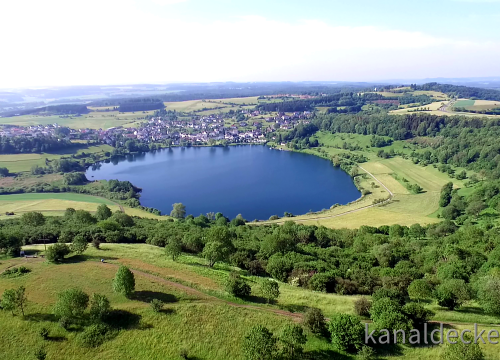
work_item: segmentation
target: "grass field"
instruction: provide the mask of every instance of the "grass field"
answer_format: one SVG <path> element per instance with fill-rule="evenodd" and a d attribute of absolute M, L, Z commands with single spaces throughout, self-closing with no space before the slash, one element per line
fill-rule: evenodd
<path fill-rule="evenodd" d="M 67 208 L 73 208 L 77 210 L 85 210 L 91 212 L 95 212 L 100 204 L 106 204 L 113 211 L 121 210 L 118 204 L 110 200 L 103 198 L 89 195 L 72 193 L 28 193 L 24 194 L 0 195 L 0 217 L 5 218 L 6 216 L 1 214 L 8 212 L 14 212 L 15 216 L 19 216 L 26 212 L 35 211 L 40 212 L 48 216 L 62 216 Z M 163 220 L 168 218 L 166 217 L 158 216 L 143 210 L 123 206 L 125 213 L 131 216 L 159 219 Z"/>
<path fill-rule="evenodd" d="M 228 275 L 228 266 L 220 265 L 213 269 L 204 266 L 204 260 L 183 254 L 176 263 L 163 255 L 163 249 L 145 244 L 102 244 L 102 250 L 88 249 L 84 256 L 75 256 L 65 264 L 55 265 L 32 259 L 21 259 L 1 260 L 0 272 L 11 266 L 24 265 L 32 270 L 30 274 L 17 278 L 0 278 L 0 293 L 6 289 L 24 285 L 27 290 L 28 302 L 25 320 L 20 316 L 13 317 L 9 312 L 0 311 L 0 340 L 2 344 L 2 355 L 7 359 L 31 360 L 36 349 L 44 347 L 50 360 L 80 360 L 83 353 L 86 358 L 101 360 L 128 359 L 141 360 L 164 359 L 179 359 L 180 349 L 187 349 L 191 359 L 205 359 L 238 360 L 243 359 L 240 348 L 243 337 L 251 326 L 262 323 L 277 334 L 283 325 L 292 321 L 290 317 L 274 312 L 280 309 L 302 311 L 308 307 L 320 307 L 327 317 L 337 313 L 353 313 L 353 303 L 358 297 L 315 292 L 283 284 L 279 285 L 281 293 L 277 306 L 239 300 L 237 307 L 226 302 L 234 299 L 223 291 L 223 284 Z M 58 292 L 76 286 L 89 294 L 99 293 L 107 296 L 113 308 L 121 311 L 125 319 L 131 320 L 127 329 L 120 330 L 116 336 L 97 348 L 83 348 L 78 344 L 79 330 L 65 331 L 57 323 L 51 313 Z M 433 304 L 428 304 L 437 313 L 434 321 L 496 323 L 499 319 L 483 316 L 474 304 L 470 304 L 459 311 L 445 311 Z M 124 264 L 142 273 L 136 273 L 136 292 L 130 300 L 113 292 L 111 283 L 117 268 L 114 264 Z M 308 333 L 305 348 L 306 354 L 312 359 L 354 359 L 356 357 L 337 352 L 327 339 L 315 337 Z M 440 346 L 418 348 L 399 346 L 392 356 L 381 355 L 378 359 L 408 359 L 421 360 L 439 356 L 444 348 Z M 159 314 L 154 314 L 147 303 L 154 298 L 163 299 L 166 303 L 166 312 Z M 497 347 L 489 345 L 481 345 L 486 360 L 497 359 Z M 252 292 L 258 295 L 260 278 L 247 277 L 252 287 Z M 43 326 L 49 329 L 51 340 L 45 341 L 37 334 Z M 43 251 L 43 245 L 24 247 L 32 251 Z M 471 325 L 445 325 L 458 329 L 469 328 Z M 105 258 L 109 264 L 100 264 L 100 258 Z M 175 284 L 186 284 L 189 288 L 181 288 Z M 480 326 L 480 330 L 491 328 Z"/>
<path fill-rule="evenodd" d="M 61 158 L 63 156 L 68 156 L 80 154 L 84 152 L 87 154 L 94 153 L 101 153 L 113 151 L 113 147 L 108 145 L 88 146 L 82 145 L 81 147 L 65 150 L 60 152 L 44 153 L 15 154 L 9 155 L 0 155 L 0 167 L 4 167 L 8 168 L 10 172 L 14 173 L 31 171 L 32 166 L 36 165 L 44 167 L 46 166 L 45 159 L 52 160 Z"/>
<path fill-rule="evenodd" d="M 460 100 L 456 101 L 454 105 L 453 106 L 454 108 L 459 107 L 465 107 L 465 108 L 474 106 L 475 102 L 475 100 L 471 100 L 467 99 L 468 100 Z"/>
<path fill-rule="evenodd" d="M 93 111 L 80 116 L 62 117 L 58 115 L 45 116 L 41 115 L 28 115 L 0 118 L 0 125 L 6 124 L 22 126 L 47 125 L 56 123 L 62 126 L 66 126 L 73 129 L 81 129 L 85 128 L 94 129 L 105 129 L 122 126 L 127 127 L 148 115 L 154 114 L 154 111 L 130 113 L 119 113 L 118 111 L 100 112 Z"/>

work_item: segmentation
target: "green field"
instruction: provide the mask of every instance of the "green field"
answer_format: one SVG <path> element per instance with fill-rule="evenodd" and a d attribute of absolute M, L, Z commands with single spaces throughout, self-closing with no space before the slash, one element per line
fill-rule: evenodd
<path fill-rule="evenodd" d="M 263 324 L 276 333 L 284 324 L 292 322 L 296 314 L 286 312 L 292 309 L 299 312 L 308 307 L 320 307 L 328 317 L 337 313 L 352 313 L 355 297 L 313 292 L 281 283 L 281 294 L 276 305 L 269 305 L 236 299 L 224 291 L 224 282 L 228 275 L 228 267 L 218 266 L 213 269 L 204 266 L 204 260 L 188 255 L 182 255 L 176 263 L 164 256 L 162 248 L 147 245 L 103 244 L 102 250 L 88 249 L 84 256 L 76 256 L 66 263 L 59 265 L 48 264 L 40 259 L 21 259 L 1 260 L 0 272 L 11 266 L 22 265 L 32 269 L 30 274 L 17 278 L 0 278 L 0 293 L 7 289 L 22 285 L 26 287 L 28 300 L 25 319 L 0 310 L 2 354 L 6 359 L 31 360 L 36 349 L 44 347 L 50 360 L 80 360 L 85 353 L 85 357 L 100 360 L 129 359 L 139 360 L 162 359 L 179 359 L 180 349 L 186 349 L 191 359 L 205 359 L 242 360 L 241 343 L 245 334 L 252 325 Z M 126 319 L 136 319 L 125 329 L 119 330 L 117 334 L 98 348 L 82 348 L 78 341 L 80 331 L 67 331 L 61 328 L 51 314 L 58 292 L 76 286 L 89 294 L 98 293 L 106 295 L 114 310 L 121 310 Z M 317 359 L 353 359 L 357 357 L 338 352 L 328 340 L 308 333 L 304 358 Z M 119 263 L 136 270 L 136 293 L 129 299 L 113 292 L 111 284 Z M 438 312 L 433 320 L 446 321 L 491 323 L 499 320 L 478 314 L 478 309 L 472 304 L 461 311 L 446 312 L 432 304 L 428 304 Z M 408 359 L 421 360 L 439 356 L 443 350 L 441 346 L 419 347 L 398 346 L 393 355 L 389 356 L 380 355 L 379 359 Z M 154 297 L 166 301 L 166 312 L 158 314 L 153 312 L 148 304 Z M 480 344 L 487 360 L 498 359 L 496 346 Z M 259 295 L 259 278 L 247 277 L 254 293 Z M 43 327 L 49 328 L 50 338 L 44 341 L 39 335 L 39 330 Z M 26 250 L 43 252 L 43 245 L 25 247 Z M 458 329 L 467 328 L 472 324 L 446 325 Z M 102 258 L 107 259 L 105 265 L 98 261 Z M 487 326 L 480 326 L 480 330 L 491 328 Z"/>
<path fill-rule="evenodd" d="M 45 159 L 51 160 L 58 159 L 64 156 L 78 155 L 84 152 L 87 154 L 110 152 L 114 148 L 108 145 L 88 146 L 82 145 L 81 147 L 63 150 L 59 152 L 45 153 L 14 154 L 8 155 L 0 155 L 0 167 L 4 167 L 8 168 L 10 172 L 14 173 L 23 172 L 27 172 L 31 170 L 32 166 L 37 165 L 42 167 L 46 167 Z"/>
<path fill-rule="evenodd" d="M 82 129 L 86 128 L 93 129 L 105 129 L 122 126 L 126 127 L 141 120 L 147 115 L 152 115 L 154 111 L 130 113 L 120 113 L 117 111 L 111 111 L 103 112 L 94 111 L 78 116 L 72 116 L 68 117 L 56 115 L 45 116 L 43 115 L 27 115 L 8 117 L 0 117 L 0 125 L 8 124 L 11 125 L 25 126 L 58 124 L 64 126 L 74 129 Z"/>
<path fill-rule="evenodd" d="M 475 102 L 475 100 L 471 100 L 467 99 L 469 100 L 458 100 L 453 106 L 454 108 L 461 107 L 465 108 L 474 106 Z"/>

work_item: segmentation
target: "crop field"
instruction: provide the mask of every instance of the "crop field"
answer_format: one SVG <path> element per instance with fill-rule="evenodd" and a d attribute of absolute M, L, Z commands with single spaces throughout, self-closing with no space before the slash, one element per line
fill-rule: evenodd
<path fill-rule="evenodd" d="M 454 105 L 453 106 L 454 108 L 459 107 L 465 107 L 465 108 L 474 106 L 475 102 L 475 100 L 468 100 L 470 99 L 462 100 L 464 99 L 456 101 Z"/>
<path fill-rule="evenodd" d="M 210 101 L 198 100 L 189 100 L 191 101 L 169 102 L 165 102 L 166 110 L 174 110 L 180 112 L 188 112 L 197 111 L 205 108 L 210 109 L 221 107 L 226 107 L 226 105 Z"/>
<path fill-rule="evenodd" d="M 23 126 L 47 125 L 56 123 L 60 125 L 75 129 L 82 129 L 86 128 L 93 129 L 105 129 L 122 126 L 126 127 L 135 122 L 143 118 L 147 115 L 151 115 L 155 112 L 153 111 L 130 113 L 120 113 L 117 111 L 113 111 L 101 112 L 94 111 L 78 116 L 68 116 L 50 115 L 46 116 L 42 115 L 27 115 L 8 117 L 0 117 L 0 125 L 5 124 Z"/>
<path fill-rule="evenodd" d="M 422 112 L 434 114 L 438 114 L 442 115 L 447 113 L 437 110 L 443 106 L 443 104 L 447 104 L 447 101 L 438 101 L 427 105 L 420 106 L 416 108 L 406 108 L 394 110 L 390 111 L 391 114 L 404 114 L 408 113 L 415 112 L 416 109 L 419 108 L 429 109 L 431 111 L 416 111 L 418 112 Z"/>
<path fill-rule="evenodd" d="M 45 166 L 45 159 L 52 160 L 61 158 L 63 156 L 69 156 L 75 154 L 80 154 L 84 152 L 88 154 L 91 153 L 97 153 L 110 151 L 114 148 L 108 145 L 90 146 L 89 147 L 82 145 L 82 147 L 71 149 L 66 149 L 62 151 L 53 153 L 36 153 L 22 154 L 0 155 L 0 167 L 4 167 L 8 168 L 10 172 L 16 173 L 21 172 L 26 172 L 31 170 L 32 166 L 36 165 L 41 166 Z"/>
<path fill-rule="evenodd" d="M 257 105 L 259 101 L 257 96 L 253 97 L 233 98 L 222 99 L 218 99 L 210 100 L 211 101 L 219 103 L 229 104 L 248 105 Z"/>
<path fill-rule="evenodd" d="M 31 269 L 30 274 L 17 278 L 0 278 L 0 293 L 7 289 L 22 285 L 26 287 L 28 302 L 25 317 L 13 316 L 8 312 L 0 311 L 2 354 L 6 359 L 31 360 L 35 350 L 44 346 L 50 360 L 80 360 L 82 355 L 96 360 L 129 359 L 145 360 L 158 359 L 178 359 L 182 349 L 187 350 L 190 359 L 242 360 L 241 345 L 244 336 L 250 327 L 260 324 L 277 333 L 284 324 L 291 323 L 295 315 L 288 310 L 303 312 L 306 307 L 320 307 L 327 317 L 337 313 L 353 313 L 353 303 L 358 297 L 316 292 L 280 283 L 281 294 L 276 305 L 270 305 L 244 300 L 235 299 L 223 290 L 223 284 L 231 269 L 219 264 L 213 269 L 204 266 L 204 260 L 183 254 L 176 263 L 163 255 L 163 249 L 145 244 L 102 244 L 102 251 L 90 248 L 81 256 L 72 256 L 68 262 L 59 265 L 49 264 L 40 259 L 25 259 L 17 258 L 1 261 L 0 272 L 9 267 L 22 265 Z M 118 311 L 127 322 L 114 336 L 96 348 L 82 348 L 79 342 L 80 330 L 66 331 L 59 326 L 52 312 L 57 293 L 76 286 L 88 294 L 97 293 L 105 295 L 110 301 L 113 311 Z M 435 321 L 494 323 L 499 320 L 478 313 L 479 309 L 473 303 L 458 311 L 446 311 L 434 304 L 426 305 L 436 311 Z M 337 352 L 327 339 L 316 337 L 306 331 L 305 357 L 313 359 L 325 359 L 338 358 L 355 360 L 355 356 Z M 135 270 L 136 291 L 130 300 L 112 291 L 111 283 L 119 264 L 124 264 Z M 443 346 L 415 347 L 399 346 L 395 355 L 377 357 L 381 359 L 405 359 L 421 360 L 440 356 Z M 497 348 L 492 345 L 479 343 L 487 360 L 497 359 Z M 167 306 L 163 313 L 153 313 L 148 303 L 153 299 L 162 299 Z M 252 292 L 258 295 L 261 278 L 245 276 L 252 287 Z M 43 326 L 49 330 L 50 337 L 45 341 L 38 335 Z M 26 246 L 24 250 L 43 252 L 43 245 Z M 446 324 L 447 328 L 452 327 L 458 329 L 469 328 L 471 324 L 454 325 Z M 99 263 L 101 258 L 107 259 L 105 264 Z M 480 330 L 492 328 L 488 326 L 480 326 Z"/>

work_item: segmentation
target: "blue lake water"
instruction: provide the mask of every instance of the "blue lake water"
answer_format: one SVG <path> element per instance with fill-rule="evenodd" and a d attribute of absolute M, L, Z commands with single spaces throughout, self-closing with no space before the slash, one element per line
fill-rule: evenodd
<path fill-rule="evenodd" d="M 274 150 L 264 146 L 232 146 L 228 147 L 197 147 L 164 149 L 159 151 L 131 156 L 89 169 L 86 174 L 89 180 L 115 179 L 126 180 L 143 189 L 140 200 L 142 205 L 159 209 L 164 214 L 170 213 L 173 203 L 182 202 L 186 207 L 187 213 L 195 216 L 212 212 L 221 212 L 226 216 L 233 219 L 238 213 L 250 221 L 256 219 L 267 219 L 272 215 L 283 216 L 285 211 L 296 215 L 328 208 L 334 204 L 345 204 L 359 198 L 361 194 L 348 174 L 341 170 L 332 166 L 331 162 L 315 156 L 293 152 Z"/>

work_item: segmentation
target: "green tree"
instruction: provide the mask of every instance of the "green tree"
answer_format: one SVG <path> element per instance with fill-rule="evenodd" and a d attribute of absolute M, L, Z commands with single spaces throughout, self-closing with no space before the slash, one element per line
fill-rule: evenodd
<path fill-rule="evenodd" d="M 304 314 L 302 324 L 314 334 L 321 335 L 325 333 L 326 329 L 326 323 L 325 318 L 321 310 L 317 308 L 308 308 Z"/>
<path fill-rule="evenodd" d="M 481 280 L 479 287 L 478 296 L 479 301 L 485 312 L 495 315 L 500 315 L 500 278 L 495 276 L 487 276 Z"/>
<path fill-rule="evenodd" d="M 472 201 L 467 207 L 465 211 L 467 215 L 472 215 L 470 216 L 478 217 L 481 212 L 486 208 L 486 204 L 482 201 L 478 200 L 476 201 Z"/>
<path fill-rule="evenodd" d="M 463 279 L 449 279 L 442 282 L 436 289 L 435 296 L 440 306 L 445 307 L 451 310 L 461 306 L 465 301 L 470 300 L 470 291 L 468 286 Z"/>
<path fill-rule="evenodd" d="M 35 226 L 33 227 L 39 226 L 43 226 L 45 223 L 45 219 L 44 215 L 38 212 L 27 212 L 29 213 L 24 213 L 21 218 L 21 222 L 26 226 Z"/>
<path fill-rule="evenodd" d="M 449 182 L 442 187 L 440 196 L 439 205 L 441 207 L 447 207 L 451 200 L 451 195 L 453 188 L 453 183 Z"/>
<path fill-rule="evenodd" d="M 117 211 L 112 215 L 111 220 L 114 221 L 123 227 L 130 227 L 134 226 L 134 221 L 132 217 L 120 211 Z"/>
<path fill-rule="evenodd" d="M 235 272 L 231 272 L 228 277 L 225 285 L 226 291 L 237 297 L 245 297 L 250 295 L 251 291 L 251 287 Z"/>
<path fill-rule="evenodd" d="M 9 176 L 9 171 L 8 169 L 4 167 L 0 167 L 0 177 L 4 177 Z"/>
<path fill-rule="evenodd" d="M 365 330 L 359 319 L 355 316 L 346 314 L 336 314 L 330 319 L 329 328 L 332 343 L 338 350 L 350 352 L 352 353 L 360 350 L 363 344 L 363 338 Z"/>
<path fill-rule="evenodd" d="M 209 266 L 212 267 L 214 266 L 216 262 L 223 261 L 227 261 L 234 248 L 232 241 L 232 235 L 230 231 L 227 227 L 221 226 L 212 226 L 207 232 L 205 237 L 207 241 L 203 250 L 203 255 L 209 262 Z"/>
<path fill-rule="evenodd" d="M 46 253 L 45 251 L 45 256 L 49 262 L 55 263 L 57 262 L 61 262 L 65 259 L 63 258 L 72 252 L 71 251 L 69 247 L 65 244 L 60 243 L 56 243 L 48 247 Z"/>
<path fill-rule="evenodd" d="M 86 238 L 81 234 L 77 234 L 73 239 L 73 241 L 70 247 L 70 250 L 75 253 L 79 255 L 83 254 L 87 249 L 88 245 L 88 242 Z"/>
<path fill-rule="evenodd" d="M 263 296 L 267 299 L 268 303 L 275 300 L 279 297 L 280 294 L 279 285 L 277 281 L 266 279 L 262 281 L 261 286 L 261 291 Z"/>
<path fill-rule="evenodd" d="M 13 316 L 14 316 L 14 311 L 16 308 L 16 291 L 13 289 L 8 289 L 7 291 L 6 289 L 2 295 L 1 304 L 2 309 L 7 311 L 11 311 Z"/>
<path fill-rule="evenodd" d="M 100 321 L 104 320 L 111 310 L 111 306 L 109 301 L 105 295 L 94 293 L 90 299 L 90 316 L 93 321 Z"/>
<path fill-rule="evenodd" d="M 171 217 L 179 219 L 183 219 L 186 215 L 186 206 L 181 203 L 174 203 L 172 206 L 173 208 L 170 214 Z"/>
<path fill-rule="evenodd" d="M 77 320 L 82 318 L 84 313 L 88 306 L 89 301 L 89 297 L 86 293 L 79 289 L 74 288 L 72 289 L 64 290 L 57 295 L 57 301 L 54 307 L 54 314 L 61 319 L 64 318 L 73 321 Z"/>
<path fill-rule="evenodd" d="M 77 210 L 73 213 L 72 217 L 73 221 L 79 225 L 90 225 L 95 224 L 96 220 L 91 214 L 90 212 L 83 210 Z"/>
<path fill-rule="evenodd" d="M 281 352 L 285 359 L 300 359 L 303 351 L 303 345 L 307 342 L 307 338 L 301 326 L 296 324 L 287 324 L 282 330 L 279 336 L 279 340 L 281 344 Z"/>
<path fill-rule="evenodd" d="M 427 280 L 423 279 L 418 279 L 416 280 L 415 280 L 409 285 L 408 290 L 408 294 L 412 300 L 416 300 L 419 301 L 428 299 L 432 297 L 432 287 Z"/>
<path fill-rule="evenodd" d="M 106 204 L 100 204 L 97 209 L 96 213 L 95 214 L 96 219 L 99 221 L 105 220 L 112 216 L 112 212 Z"/>
<path fill-rule="evenodd" d="M 245 360 L 271 360 L 275 359 L 277 352 L 277 343 L 276 339 L 270 331 L 265 327 L 261 325 L 257 325 L 250 329 L 250 330 L 243 339 L 242 349 Z"/>
<path fill-rule="evenodd" d="M 165 247 L 165 253 L 172 258 L 174 262 L 182 252 L 182 242 L 180 239 L 176 238 L 171 238 Z"/>
<path fill-rule="evenodd" d="M 419 240 L 425 236 L 425 229 L 419 224 L 412 224 L 409 229 L 409 233 L 410 237 L 414 238 Z"/>
<path fill-rule="evenodd" d="M 121 293 L 127 297 L 131 296 L 135 289 L 135 278 L 133 273 L 128 268 L 124 266 L 120 266 L 115 276 L 113 283 L 113 288 L 115 292 Z"/>
<path fill-rule="evenodd" d="M 15 291 L 15 304 L 16 308 L 20 309 L 23 316 L 23 318 L 25 314 L 24 310 L 27 300 L 27 298 L 25 292 L 25 287 L 23 286 L 19 286 Z"/>

